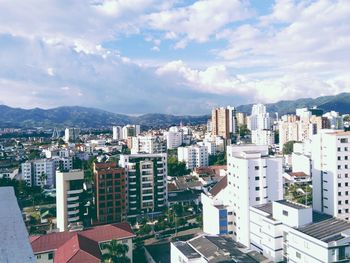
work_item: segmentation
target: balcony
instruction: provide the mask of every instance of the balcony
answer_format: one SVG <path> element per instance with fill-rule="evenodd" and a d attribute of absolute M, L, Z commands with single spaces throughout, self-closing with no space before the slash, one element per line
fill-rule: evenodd
<path fill-rule="evenodd" d="M 77 190 L 69 190 L 68 189 L 67 194 L 71 195 L 72 194 L 81 194 L 83 191 L 83 189 L 79 189 Z"/>
<path fill-rule="evenodd" d="M 68 222 L 71 222 L 69 223 L 74 222 L 80 221 L 78 220 L 80 219 L 79 216 L 74 216 L 76 217 L 68 217 Z"/>
<path fill-rule="evenodd" d="M 75 196 L 71 197 L 68 197 L 67 200 L 68 202 L 72 202 L 77 201 L 79 200 L 79 196 Z"/>
<path fill-rule="evenodd" d="M 67 211 L 69 212 L 66 214 L 71 215 L 75 215 L 79 213 L 79 210 L 75 210 L 71 211 Z"/>
<path fill-rule="evenodd" d="M 74 203 L 73 204 L 69 204 L 68 203 L 67 208 L 74 208 L 79 207 L 79 203 Z"/>

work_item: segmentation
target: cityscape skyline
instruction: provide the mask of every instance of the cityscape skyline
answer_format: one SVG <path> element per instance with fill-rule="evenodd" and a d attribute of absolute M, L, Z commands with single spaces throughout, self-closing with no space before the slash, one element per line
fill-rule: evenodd
<path fill-rule="evenodd" d="M 260 102 L 265 103 L 281 100 L 332 95 L 349 90 L 348 58 L 349 30 L 346 23 L 350 14 L 350 3 L 346 1 L 294 1 L 290 0 L 270 1 L 154 1 L 102 1 L 85 1 L 48 3 L 5 1 L 1 3 L 0 20 L 0 45 L 2 52 L 0 59 L 0 89 L 2 93 L 0 103 L 15 107 L 30 108 L 36 107 L 49 108 L 74 105 L 100 108 L 108 111 L 135 114 L 154 112 L 174 114 L 202 114 L 219 105 L 237 105 Z"/>

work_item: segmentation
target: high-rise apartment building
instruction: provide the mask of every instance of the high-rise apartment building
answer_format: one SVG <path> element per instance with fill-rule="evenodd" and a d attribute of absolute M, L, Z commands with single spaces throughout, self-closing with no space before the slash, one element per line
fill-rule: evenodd
<path fill-rule="evenodd" d="M 313 203 L 313 209 L 342 219 L 349 220 L 350 216 L 350 154 L 350 132 L 328 130 L 324 130 L 312 137 L 312 150 L 311 154 L 312 166 Z"/>
<path fill-rule="evenodd" d="M 212 122 L 211 120 L 212 125 L 211 129 L 212 131 L 212 135 L 221 136 L 225 139 L 230 139 L 232 134 L 236 134 L 237 126 L 236 111 L 234 107 L 233 107 L 227 106 L 229 107 L 216 108 L 212 110 Z"/>
<path fill-rule="evenodd" d="M 272 157 L 268 155 L 268 146 L 245 145 L 241 146 L 227 146 L 227 167 L 228 171 L 227 188 L 229 199 L 225 202 L 229 206 L 233 208 L 233 221 L 234 229 L 233 238 L 237 241 L 248 247 L 250 246 L 249 233 L 249 207 L 255 205 L 267 203 L 269 201 L 279 200 L 283 198 L 282 163 L 282 158 L 276 157 Z"/>
<path fill-rule="evenodd" d="M 108 163 L 94 163 L 93 169 L 94 173 L 95 201 L 96 207 L 96 211 L 97 219 L 98 223 L 102 223 L 121 222 L 126 219 L 126 187 L 125 172 L 124 168 L 119 168 L 115 162 L 110 162 Z"/>
<path fill-rule="evenodd" d="M 251 115 L 247 118 L 248 129 L 252 131 L 255 130 L 264 130 L 268 129 L 268 131 L 271 127 L 271 119 L 269 115 L 270 114 L 266 112 L 266 108 L 265 105 L 261 104 L 256 104 L 252 106 L 252 111 Z"/>
<path fill-rule="evenodd" d="M 80 133 L 80 129 L 78 128 L 66 128 L 65 131 L 65 136 L 64 138 L 65 142 L 75 142 L 79 137 Z"/>
<path fill-rule="evenodd" d="M 127 213 L 128 217 L 134 217 L 142 213 L 147 213 L 161 211 L 167 207 L 167 202 L 168 198 L 167 191 L 167 156 L 166 152 L 161 154 L 142 154 L 120 155 L 119 166 L 125 169 L 126 174 L 127 194 Z"/>
<path fill-rule="evenodd" d="M 185 162 L 186 164 L 187 169 L 193 169 L 197 167 L 203 167 L 208 166 L 209 162 L 208 160 L 209 158 L 208 148 L 204 145 L 202 145 L 196 144 L 198 145 L 194 145 L 183 147 L 179 147 L 178 150 L 178 161 L 181 162 Z"/>
<path fill-rule="evenodd" d="M 164 137 L 166 138 L 167 144 L 167 148 L 169 149 L 173 149 L 178 147 L 182 145 L 184 136 L 183 131 L 178 127 L 174 126 L 169 129 L 170 130 L 164 133 Z"/>
<path fill-rule="evenodd" d="M 119 140 L 123 139 L 122 127 L 120 126 L 113 126 L 112 130 L 113 134 L 113 140 Z"/>
<path fill-rule="evenodd" d="M 122 129 L 122 139 L 126 140 L 130 137 L 134 137 L 139 135 L 140 133 L 140 125 L 129 125 L 131 124 L 124 126 Z"/>
<path fill-rule="evenodd" d="M 28 161 L 26 162 L 21 164 L 22 172 L 22 177 L 28 186 L 54 186 L 55 184 L 55 180 L 56 164 L 55 160 L 49 159 L 36 159 L 38 160 Z"/>
<path fill-rule="evenodd" d="M 275 135 L 274 131 L 268 130 L 253 130 L 251 133 L 251 135 L 252 143 L 258 145 L 267 145 L 271 146 L 271 145 L 275 144 Z"/>
<path fill-rule="evenodd" d="M 81 226 L 80 222 L 82 221 L 81 198 L 83 191 L 84 172 L 81 170 L 72 170 L 68 172 L 56 172 L 56 198 L 57 220 L 57 228 L 61 231 L 73 230 Z"/>
<path fill-rule="evenodd" d="M 148 153 L 152 154 L 157 153 L 166 153 L 167 151 L 167 143 L 166 141 L 163 137 L 159 136 L 154 136 L 150 135 L 146 136 L 140 136 L 140 135 L 136 137 L 132 137 L 132 143 L 131 154 L 144 153 Z"/>

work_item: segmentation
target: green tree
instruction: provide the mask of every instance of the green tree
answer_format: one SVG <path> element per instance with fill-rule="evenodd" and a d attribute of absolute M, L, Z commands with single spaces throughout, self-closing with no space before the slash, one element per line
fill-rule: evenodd
<path fill-rule="evenodd" d="M 242 137 L 243 137 L 250 134 L 250 130 L 248 129 L 246 124 L 243 124 L 238 127 L 239 131 L 239 135 Z"/>
<path fill-rule="evenodd" d="M 129 249 L 127 245 L 119 243 L 115 240 L 112 240 L 112 241 L 104 245 L 107 250 L 107 252 L 102 255 L 102 262 L 107 263 L 130 263 L 130 259 L 126 255 Z"/>
<path fill-rule="evenodd" d="M 187 174 L 188 173 L 188 169 L 186 167 L 186 163 L 184 162 L 178 162 L 178 160 L 176 156 L 172 156 L 168 157 L 168 172 L 170 176 L 182 176 Z"/>
<path fill-rule="evenodd" d="M 150 225 L 146 224 L 145 224 L 141 226 L 138 231 L 138 234 L 141 235 L 141 236 L 150 234 L 151 230 L 152 232 L 152 227 Z"/>
<path fill-rule="evenodd" d="M 284 155 L 288 155 L 292 153 L 293 151 L 293 146 L 295 142 L 296 144 L 296 141 L 290 141 L 286 142 L 283 146 L 283 153 Z"/>

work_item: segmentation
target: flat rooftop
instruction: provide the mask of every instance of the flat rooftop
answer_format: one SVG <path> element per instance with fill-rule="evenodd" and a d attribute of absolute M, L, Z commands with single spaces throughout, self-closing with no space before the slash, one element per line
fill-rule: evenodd
<path fill-rule="evenodd" d="M 262 211 L 271 215 L 272 215 L 272 203 L 270 202 L 265 204 L 259 205 L 254 206 L 254 208 L 258 209 Z"/>
<path fill-rule="evenodd" d="M 310 207 L 300 204 L 286 200 L 277 200 L 279 201 L 274 201 L 276 202 L 290 207 L 296 209 L 305 209 L 310 208 Z"/>
<path fill-rule="evenodd" d="M 335 218 L 330 218 L 325 220 L 310 224 L 297 229 L 301 232 L 317 239 L 328 243 L 329 242 L 341 239 L 342 238 L 341 233 L 342 232 L 346 230 L 350 230 L 350 223 L 346 222 L 346 221 Z"/>
<path fill-rule="evenodd" d="M 197 258 L 201 258 L 201 255 L 197 252 L 186 242 L 180 241 L 176 241 L 178 242 L 174 242 L 173 245 L 180 250 L 182 254 L 184 254 L 187 258 L 192 259 Z"/>
<path fill-rule="evenodd" d="M 11 262 L 32 263 L 36 262 L 29 240 L 29 236 L 23 220 L 21 212 L 17 203 L 17 200 L 14 191 L 12 187 L 0 187 L 0 235 L 1 239 L 0 246 L 0 262 Z"/>
<path fill-rule="evenodd" d="M 220 262 L 220 263 L 227 262 L 234 263 L 232 262 L 239 263 L 256 263 L 258 262 L 251 257 L 239 250 L 240 246 L 237 242 L 234 241 L 230 238 L 215 236 L 208 236 L 202 235 L 204 236 L 197 237 L 187 242 L 207 259 L 209 263 L 213 263 Z"/>

